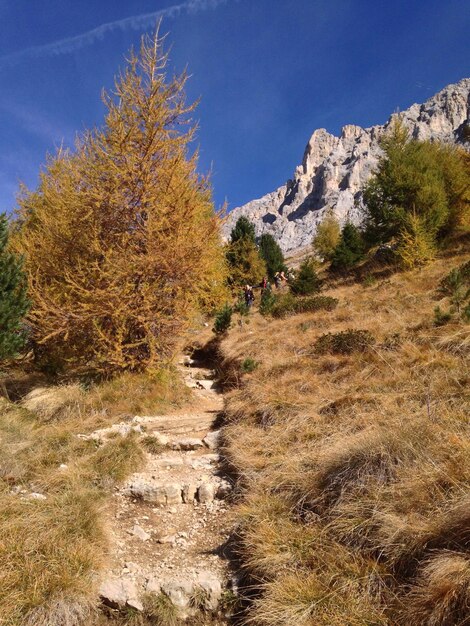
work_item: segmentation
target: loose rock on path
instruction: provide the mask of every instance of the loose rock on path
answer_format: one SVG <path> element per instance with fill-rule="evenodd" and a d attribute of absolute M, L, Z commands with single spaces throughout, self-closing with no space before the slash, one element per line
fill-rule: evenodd
<path fill-rule="evenodd" d="M 231 530 L 227 514 L 228 505 L 225 501 L 233 486 L 220 472 L 220 459 L 217 451 L 219 432 L 213 428 L 217 418 L 223 408 L 223 397 L 217 392 L 212 371 L 186 358 L 186 363 L 181 365 L 186 384 L 194 389 L 194 406 L 190 410 L 162 416 L 135 416 L 131 423 L 119 424 L 96 432 L 89 436 L 99 441 L 105 441 L 107 437 L 134 431 L 145 437 L 151 436 L 163 451 L 154 453 L 148 452 L 146 465 L 142 471 L 132 475 L 115 493 L 111 523 L 112 553 L 111 565 L 100 591 L 103 602 L 112 608 L 122 608 L 127 605 L 141 610 L 144 593 L 163 594 L 177 607 L 182 617 L 192 614 L 195 596 L 206 610 L 216 610 L 225 592 L 232 586 L 227 562 L 222 552 Z"/>

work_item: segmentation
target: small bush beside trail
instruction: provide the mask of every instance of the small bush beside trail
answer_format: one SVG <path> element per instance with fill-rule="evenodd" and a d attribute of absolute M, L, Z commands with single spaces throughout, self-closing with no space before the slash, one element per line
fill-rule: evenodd
<path fill-rule="evenodd" d="M 439 290 L 444 295 L 452 296 L 455 292 L 455 290 L 463 286 L 470 290 L 470 261 L 467 262 L 454 269 L 440 281 Z"/>
<path fill-rule="evenodd" d="M 328 354 L 349 354 L 366 351 L 374 345 L 375 341 L 374 337 L 369 331 L 364 330 L 349 329 L 338 333 L 328 333 L 321 336 L 316 342 L 314 346 L 315 353 L 319 355 Z"/>
<path fill-rule="evenodd" d="M 452 307 L 458 312 L 467 305 L 470 304 L 470 260 L 457 268 L 455 268 L 440 282 L 439 289 L 441 294 L 449 297 Z"/>
<path fill-rule="evenodd" d="M 227 332 L 230 327 L 233 311 L 232 307 L 230 305 L 226 304 L 221 310 L 216 313 L 213 330 L 217 334 L 223 334 Z"/>
<path fill-rule="evenodd" d="M 442 326 L 446 324 L 451 321 L 452 317 L 452 315 L 450 312 L 441 310 L 440 306 L 436 306 L 434 310 L 434 325 L 437 326 Z"/>
<path fill-rule="evenodd" d="M 434 325 L 439 326 L 444 325 L 452 320 L 454 314 L 458 314 L 466 324 L 470 321 L 470 261 L 467 262 L 452 270 L 440 281 L 438 288 L 439 295 L 448 297 L 450 304 L 450 311 L 443 311 L 440 306 L 436 306 L 434 310 Z"/>
<path fill-rule="evenodd" d="M 233 311 L 239 314 L 240 316 L 245 317 L 249 315 L 250 309 L 245 299 L 244 292 L 240 293 L 239 297 L 236 303 L 233 308 Z"/>
<path fill-rule="evenodd" d="M 242 363 L 241 368 L 244 373 L 250 373 L 254 371 L 258 368 L 259 364 L 260 363 L 250 357 L 246 357 Z"/>
<path fill-rule="evenodd" d="M 270 312 L 273 317 L 280 318 L 290 315 L 317 311 L 322 310 L 331 311 L 337 307 L 338 299 L 327 296 L 317 296 L 301 298 L 297 298 L 289 294 L 277 298 L 272 307 Z"/>
<path fill-rule="evenodd" d="M 266 315 L 271 314 L 274 306 L 275 306 L 278 299 L 273 292 L 271 288 L 263 289 L 260 302 L 259 311 L 262 315 Z"/>

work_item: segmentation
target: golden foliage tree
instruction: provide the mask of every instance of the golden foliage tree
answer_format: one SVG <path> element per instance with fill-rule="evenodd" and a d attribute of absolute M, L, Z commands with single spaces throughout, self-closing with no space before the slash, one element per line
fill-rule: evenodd
<path fill-rule="evenodd" d="M 325 212 L 325 216 L 318 226 L 317 230 L 312 242 L 313 250 L 324 260 L 329 260 L 331 259 L 340 239 L 341 231 L 339 223 L 334 214 L 333 210 L 330 208 Z"/>
<path fill-rule="evenodd" d="M 407 216 L 406 226 L 400 231 L 398 239 L 397 256 L 402 267 L 408 270 L 422 266 L 434 258 L 436 252 L 434 238 L 427 228 L 425 222 L 420 216 L 414 213 Z"/>
<path fill-rule="evenodd" d="M 267 274 L 267 268 L 266 263 L 260 254 L 255 242 L 249 237 L 245 236 L 231 243 L 227 246 L 226 259 L 227 257 L 229 276 L 229 282 L 232 287 L 236 289 L 247 284 L 252 285 L 258 284 Z"/>
<path fill-rule="evenodd" d="M 162 48 L 162 41 L 156 36 L 154 40 L 143 38 L 139 54 L 131 52 L 127 67 L 116 80 L 115 94 L 103 96 L 107 109 L 104 127 L 87 133 L 79 139 L 73 154 L 62 150 L 48 161 L 36 192 L 23 191 L 20 197 L 15 247 L 24 255 L 33 305 L 30 316 L 34 340 L 43 353 L 60 364 L 84 365 L 104 372 L 150 368 L 172 355 L 177 338 L 199 308 L 214 309 L 225 297 L 226 268 L 219 233 L 219 216 L 214 212 L 208 180 L 196 173 L 197 153 L 189 155 L 189 145 L 196 131 L 190 117 L 195 105 L 186 105 L 184 91 L 187 74 L 166 80 L 167 55 Z"/>

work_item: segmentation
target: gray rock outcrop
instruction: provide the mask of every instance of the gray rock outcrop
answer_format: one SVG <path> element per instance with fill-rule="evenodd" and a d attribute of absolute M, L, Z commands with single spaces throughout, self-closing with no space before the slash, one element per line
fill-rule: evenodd
<path fill-rule="evenodd" d="M 398 114 L 393 114 L 385 124 L 364 128 L 352 125 L 344 126 L 339 138 L 322 129 L 315 130 L 306 147 L 301 165 L 296 168 L 293 178 L 276 190 L 233 210 L 228 216 L 223 228 L 223 236 L 227 238 L 237 219 L 244 214 L 255 224 L 256 234 L 271 233 L 286 253 L 310 244 L 327 208 L 331 207 L 342 224 L 348 219 L 358 224 L 363 220 L 362 188 L 376 168 L 381 152 L 379 140 Z M 470 77 L 446 87 L 423 104 L 415 104 L 400 114 L 412 137 L 421 140 L 436 140 L 464 144 L 469 142 L 470 110 Z"/>

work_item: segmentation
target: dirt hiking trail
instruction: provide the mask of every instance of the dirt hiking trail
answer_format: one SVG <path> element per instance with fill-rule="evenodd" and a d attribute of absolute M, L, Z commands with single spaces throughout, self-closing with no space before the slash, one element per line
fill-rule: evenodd
<path fill-rule="evenodd" d="M 144 594 L 157 594 L 171 601 L 183 619 L 194 612 L 195 607 L 222 614 L 225 599 L 233 594 L 235 583 L 229 571 L 225 548 L 231 530 L 226 499 L 231 494 L 232 484 L 221 474 L 217 422 L 223 409 L 223 397 L 217 388 L 214 371 L 204 362 L 184 357 L 178 365 L 186 384 L 194 391 L 191 407 L 162 416 L 136 416 L 132 421 L 95 432 L 91 436 L 101 441 L 124 432 L 134 431 L 146 442 L 146 463 L 141 471 L 132 475 L 115 491 L 109 525 L 111 537 L 111 565 L 100 592 L 104 605 L 117 609 L 129 606 L 142 611 Z"/>

